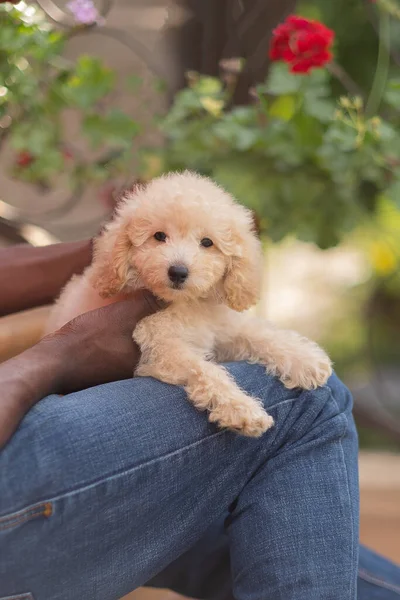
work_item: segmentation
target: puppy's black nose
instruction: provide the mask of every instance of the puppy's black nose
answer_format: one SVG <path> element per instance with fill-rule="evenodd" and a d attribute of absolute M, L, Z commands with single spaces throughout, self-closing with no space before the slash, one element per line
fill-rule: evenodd
<path fill-rule="evenodd" d="M 173 265 L 169 268 L 168 273 L 169 278 L 173 284 L 178 286 L 183 284 L 187 278 L 189 274 L 188 268 L 186 266 L 177 264 L 179 265 Z"/>

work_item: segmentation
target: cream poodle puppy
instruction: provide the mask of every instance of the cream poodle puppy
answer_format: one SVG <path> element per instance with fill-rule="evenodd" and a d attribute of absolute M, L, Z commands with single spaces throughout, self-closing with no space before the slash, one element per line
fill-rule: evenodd
<path fill-rule="evenodd" d="M 139 288 L 148 288 L 159 298 L 168 303 L 167 308 L 140 321 L 132 335 L 141 350 L 141 359 L 134 376 L 152 376 L 166 383 L 184 386 L 189 399 L 199 410 L 208 411 L 209 420 L 225 428 L 250 436 L 258 437 L 273 425 L 273 419 L 264 409 L 259 400 L 243 392 L 219 362 L 244 360 L 265 365 L 267 372 L 278 377 L 286 387 L 310 389 L 325 384 L 332 371 L 330 359 L 319 346 L 294 332 L 282 330 L 245 312 L 257 302 L 260 293 L 261 253 L 260 243 L 253 230 L 253 221 L 251 213 L 211 180 L 190 172 L 166 175 L 153 180 L 147 186 L 127 194 L 119 207 L 117 215 L 95 242 L 94 260 L 82 275 L 74 278 L 68 283 L 54 309 L 48 324 L 48 331 L 55 330 L 77 315 L 113 301 L 120 295 Z"/>

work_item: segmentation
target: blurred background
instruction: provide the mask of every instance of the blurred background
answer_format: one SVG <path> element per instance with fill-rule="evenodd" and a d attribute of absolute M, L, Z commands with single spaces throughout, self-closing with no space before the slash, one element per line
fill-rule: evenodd
<path fill-rule="evenodd" d="M 331 353 L 338 373 L 353 392 L 360 439 L 362 541 L 400 562 L 400 15 L 400 0 L 307 0 L 54 0 L 0 4 L 0 247 L 22 242 L 39 245 L 94 236 L 112 212 L 122 190 L 166 171 L 189 168 L 211 176 L 253 210 L 265 248 L 264 289 L 258 312 L 269 319 L 318 340 Z M 12 356 L 37 340 L 47 311 L 46 307 L 0 319 L 0 361 Z M 302 63 L 290 53 L 292 39 L 304 39 Z M 307 20 L 289 20 L 296 13 Z"/>

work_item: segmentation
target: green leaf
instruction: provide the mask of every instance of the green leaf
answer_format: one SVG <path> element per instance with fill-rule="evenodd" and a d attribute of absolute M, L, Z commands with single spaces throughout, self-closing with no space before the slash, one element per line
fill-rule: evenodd
<path fill-rule="evenodd" d="M 203 108 L 201 104 L 199 95 L 191 88 L 186 88 L 176 94 L 173 105 L 169 112 L 164 119 L 161 127 L 168 133 L 170 132 L 170 128 L 177 124 L 181 127 L 181 123 L 188 117 L 199 112 L 203 112 Z"/>
<path fill-rule="evenodd" d="M 217 137 L 217 138 L 226 142 L 230 145 L 232 149 L 236 149 L 240 151 L 244 151 L 250 149 L 258 140 L 260 135 L 258 130 L 254 128 L 252 129 L 242 126 L 237 123 L 226 121 L 222 121 L 214 126 L 213 131 Z"/>
<path fill-rule="evenodd" d="M 139 133 L 139 127 L 138 123 L 119 110 L 113 108 L 107 115 L 103 116 L 96 114 L 90 114 L 85 117 L 82 123 L 82 128 L 84 133 L 90 140 L 91 144 L 94 148 L 108 144 L 120 146 L 130 147 L 134 137 Z"/>
<path fill-rule="evenodd" d="M 397 110 L 400 110 L 400 79 L 392 79 L 388 82 L 386 90 L 384 94 L 384 99 L 389 105 Z"/>
<path fill-rule="evenodd" d="M 154 90 L 158 93 L 163 94 L 167 92 L 168 86 L 167 81 L 161 78 L 156 78 L 153 83 Z"/>
<path fill-rule="evenodd" d="M 303 109 L 306 114 L 317 119 L 323 123 L 327 123 L 332 121 L 334 114 L 335 108 L 335 104 L 331 100 L 325 99 L 314 98 L 310 101 L 305 100 L 304 104 Z"/>
<path fill-rule="evenodd" d="M 393 182 L 386 191 L 385 196 L 388 197 L 400 210 L 400 172 L 396 172 L 395 178 Z"/>
<path fill-rule="evenodd" d="M 51 148 L 46 151 L 43 155 L 39 155 L 33 164 L 35 169 L 44 177 L 48 177 L 61 170 L 64 166 L 64 162 L 62 154 L 59 150 L 55 148 Z"/>
<path fill-rule="evenodd" d="M 324 129 L 320 122 L 316 121 L 316 119 L 305 112 L 299 111 L 296 115 L 294 124 L 296 127 L 294 131 L 294 146 L 302 148 L 304 151 L 304 158 L 311 153 L 313 157 L 321 145 L 324 133 Z"/>
<path fill-rule="evenodd" d="M 272 102 L 269 108 L 269 115 L 276 118 L 280 119 L 284 121 L 290 121 L 294 115 L 296 111 L 296 101 L 295 97 L 288 95 L 283 95 L 278 98 Z"/>
<path fill-rule="evenodd" d="M 400 143 L 400 137 L 398 133 L 398 129 L 391 124 L 384 121 L 380 121 L 378 128 L 378 133 L 379 139 L 385 142 L 395 142 Z"/>
<path fill-rule="evenodd" d="M 310 98 L 310 96 L 319 97 L 325 97 L 330 95 L 330 89 L 329 82 L 330 76 L 329 72 L 325 69 L 313 69 L 308 75 L 304 76 L 302 88 L 304 89 L 304 93 L 306 97 Z"/>
<path fill-rule="evenodd" d="M 55 145 L 55 131 L 49 122 L 44 123 L 40 122 L 31 123 L 29 122 L 24 122 L 12 129 L 11 136 L 11 145 L 17 150 L 27 150 L 36 156 L 40 156 L 50 151 L 51 147 Z"/>
<path fill-rule="evenodd" d="M 357 131 L 349 126 L 341 122 L 333 122 L 332 126 L 328 129 L 324 138 L 324 145 L 331 146 L 334 152 L 339 151 L 345 152 L 354 151 L 356 148 Z"/>
<path fill-rule="evenodd" d="M 135 74 L 131 75 L 126 78 L 126 84 L 127 88 L 131 91 L 138 91 L 138 90 L 143 84 L 143 78 Z"/>
<path fill-rule="evenodd" d="M 86 56 L 81 56 L 78 61 L 75 70 L 70 76 L 64 86 L 62 86 L 62 91 L 69 102 L 73 105 L 85 110 L 93 107 L 93 105 L 112 91 L 115 79 L 115 73 L 109 69 L 103 66 L 101 62 L 97 59 Z"/>
<path fill-rule="evenodd" d="M 228 160 L 217 161 L 213 166 L 213 170 L 212 175 L 216 180 L 220 184 L 235 196 L 240 202 L 256 211 L 261 216 L 268 215 L 268 210 L 275 201 L 275 188 L 273 180 L 274 174 L 268 173 L 266 161 L 252 154 L 231 154 Z"/>
<path fill-rule="evenodd" d="M 223 113 L 219 121 L 216 122 L 212 129 L 212 133 L 216 136 L 217 140 L 221 140 L 228 144 L 232 150 L 236 149 L 240 151 L 244 151 L 249 149 L 255 145 L 260 139 L 261 131 L 256 119 L 256 112 L 254 106 L 237 107 L 228 113 Z"/>
<path fill-rule="evenodd" d="M 140 132 L 140 125 L 130 117 L 118 109 L 112 109 L 106 117 L 107 126 L 110 132 L 110 141 L 114 141 L 116 143 L 123 142 L 127 142 L 130 144 L 135 136 Z"/>
<path fill-rule="evenodd" d="M 276 165 L 279 165 L 279 170 L 287 170 L 304 163 L 305 155 L 305 150 L 302 144 L 297 142 L 296 137 L 298 134 L 298 126 L 294 127 L 294 121 L 286 122 L 279 120 L 271 120 L 267 125 L 260 133 L 261 139 L 260 149 L 265 156 L 274 159 Z"/>
<path fill-rule="evenodd" d="M 289 72 L 288 67 L 285 63 L 275 63 L 271 65 L 268 78 L 266 83 L 259 86 L 257 86 L 257 90 L 262 93 L 267 93 L 278 96 L 298 93 L 303 83 L 304 76 L 293 74 Z"/>
<path fill-rule="evenodd" d="M 66 40 L 66 35 L 58 31 L 50 31 L 47 35 L 45 40 L 43 40 L 41 44 L 39 41 L 35 44 L 32 50 L 32 54 L 35 59 L 39 61 L 48 61 L 52 59 L 61 55 L 64 49 L 65 44 Z"/>
<path fill-rule="evenodd" d="M 198 93 L 205 96 L 212 96 L 219 95 L 222 90 L 222 84 L 221 80 L 215 77 L 201 76 L 196 81 L 193 86 L 193 89 Z"/>
<path fill-rule="evenodd" d="M 100 145 L 104 143 L 107 138 L 107 133 L 106 126 L 104 122 L 104 118 L 97 114 L 89 114 L 84 117 L 82 124 L 82 130 L 83 134 L 89 138 L 92 147 L 95 148 Z"/>

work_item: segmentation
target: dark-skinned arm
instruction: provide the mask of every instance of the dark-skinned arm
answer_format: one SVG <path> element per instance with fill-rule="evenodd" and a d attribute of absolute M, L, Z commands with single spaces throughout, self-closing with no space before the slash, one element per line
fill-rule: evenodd
<path fill-rule="evenodd" d="M 32 247 L 28 245 L 21 245 L 0 249 L 0 316 L 51 303 L 59 294 L 61 290 L 73 274 L 79 274 L 90 264 L 92 256 L 92 244 L 90 240 L 75 242 L 63 243 L 42 247 Z"/>
<path fill-rule="evenodd" d="M 140 319 L 153 313 L 160 309 L 160 303 L 149 293 L 142 290 L 134 293 L 130 300 L 116 303 L 81 315 L 53 334 L 45 337 L 37 344 L 14 358 L 0 364 L 0 448 L 7 442 L 26 413 L 45 396 L 56 393 L 65 394 L 108 382 L 132 377 L 140 356 L 139 349 L 132 339 L 132 333 Z"/>

